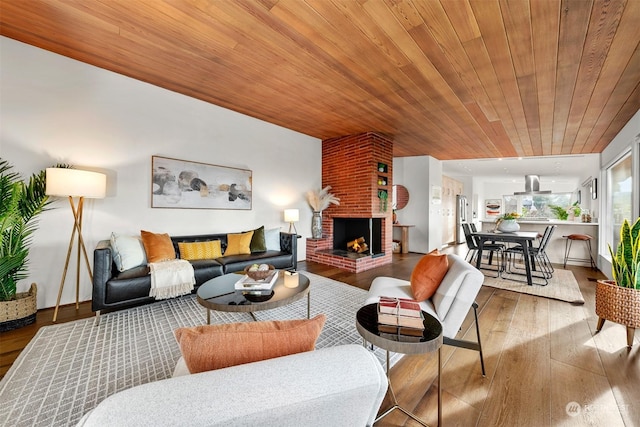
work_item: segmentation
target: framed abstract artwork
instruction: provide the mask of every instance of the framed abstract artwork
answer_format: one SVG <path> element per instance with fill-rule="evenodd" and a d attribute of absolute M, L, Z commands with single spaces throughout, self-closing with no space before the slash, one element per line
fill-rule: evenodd
<path fill-rule="evenodd" d="M 252 206 L 252 174 L 251 170 L 228 167 L 204 163 L 157 156 L 152 156 L 152 170 L 151 203 L 152 208 L 180 208 L 203 209 L 231 209 L 250 210 Z"/>
<path fill-rule="evenodd" d="M 494 218 L 500 216 L 502 209 L 502 199 L 485 199 L 485 218 Z"/>

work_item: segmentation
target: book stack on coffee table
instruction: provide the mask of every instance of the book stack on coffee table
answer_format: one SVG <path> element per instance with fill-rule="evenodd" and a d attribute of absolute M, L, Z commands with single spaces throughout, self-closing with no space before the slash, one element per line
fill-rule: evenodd
<path fill-rule="evenodd" d="M 424 330 L 424 318 L 420 307 L 418 301 L 410 299 L 382 296 L 378 304 L 378 330 L 380 334 L 399 335 L 414 337 L 422 337 Z"/>

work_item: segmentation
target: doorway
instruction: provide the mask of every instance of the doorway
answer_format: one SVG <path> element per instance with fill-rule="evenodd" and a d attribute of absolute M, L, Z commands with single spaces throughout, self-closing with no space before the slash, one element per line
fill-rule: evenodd
<path fill-rule="evenodd" d="M 459 203 L 456 196 L 463 194 L 463 183 L 447 176 L 442 176 L 442 198 L 443 234 L 442 239 L 443 245 L 457 245 L 458 235 L 463 230 L 457 231 L 457 225 L 462 219 L 459 215 L 458 203 Z M 466 213 L 466 205 L 464 208 Z M 462 234 L 462 242 L 464 238 Z"/>

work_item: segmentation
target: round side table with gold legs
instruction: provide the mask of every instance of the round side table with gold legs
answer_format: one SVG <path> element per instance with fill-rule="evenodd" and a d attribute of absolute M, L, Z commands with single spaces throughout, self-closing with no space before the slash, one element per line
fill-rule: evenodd
<path fill-rule="evenodd" d="M 389 382 L 389 391 L 392 401 L 392 406 L 381 414 L 375 421 L 378 421 L 393 411 L 397 409 L 424 426 L 429 426 L 414 414 L 400 406 L 393 390 L 389 376 L 389 351 L 404 354 L 423 354 L 438 351 L 438 426 L 442 425 L 442 419 L 441 369 L 442 365 L 441 354 L 441 349 L 443 342 L 442 325 L 435 317 L 423 311 L 424 321 L 424 331 L 422 337 L 416 337 L 397 334 L 386 334 L 378 332 L 377 311 L 377 304 L 369 304 L 359 309 L 356 316 L 356 327 L 365 342 L 386 350 L 386 369 Z"/>

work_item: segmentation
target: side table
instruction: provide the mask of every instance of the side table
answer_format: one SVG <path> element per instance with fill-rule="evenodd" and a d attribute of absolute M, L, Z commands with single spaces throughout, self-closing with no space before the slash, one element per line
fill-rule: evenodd
<path fill-rule="evenodd" d="M 414 225 L 393 224 L 393 227 L 402 229 L 401 230 L 401 253 L 408 253 L 409 251 L 409 229 L 410 227 L 414 227 Z"/>
<path fill-rule="evenodd" d="M 389 390 L 394 404 L 374 421 L 378 421 L 396 409 L 401 411 L 419 423 L 424 426 L 429 426 L 414 414 L 403 408 L 398 404 L 389 376 L 389 352 L 408 354 L 423 354 L 438 350 L 438 426 L 442 426 L 441 397 L 441 349 L 443 342 L 442 325 L 435 317 L 423 311 L 425 329 L 422 337 L 412 337 L 400 335 L 382 334 L 378 331 L 377 312 L 377 304 L 373 303 L 359 309 L 356 315 L 356 328 L 365 341 L 386 350 L 387 374 L 389 381 Z"/>

